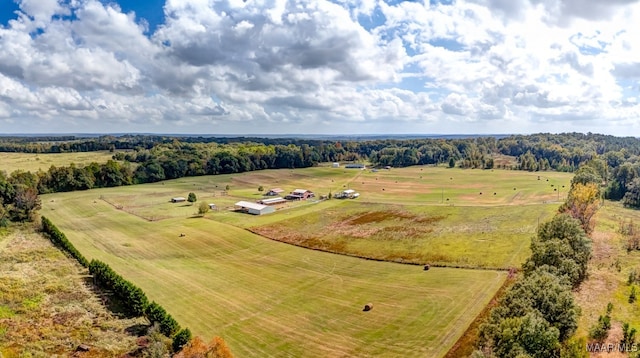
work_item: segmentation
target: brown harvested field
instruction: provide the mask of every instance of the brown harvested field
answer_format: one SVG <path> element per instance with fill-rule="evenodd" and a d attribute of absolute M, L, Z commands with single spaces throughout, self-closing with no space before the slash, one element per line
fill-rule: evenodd
<path fill-rule="evenodd" d="M 98 297 L 86 283 L 87 272 L 73 260 L 65 256 L 48 241 L 30 227 L 24 227 L 0 231 L 0 357 L 34 357 L 71 356 L 80 344 L 87 344 L 91 349 L 81 357 L 117 357 L 136 348 L 136 337 L 124 332 L 128 328 L 143 323 L 141 319 L 119 319 L 112 315 L 102 304 Z"/>

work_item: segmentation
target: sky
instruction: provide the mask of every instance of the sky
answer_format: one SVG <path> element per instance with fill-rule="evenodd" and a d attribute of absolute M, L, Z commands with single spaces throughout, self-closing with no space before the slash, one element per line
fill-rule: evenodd
<path fill-rule="evenodd" d="M 640 133 L 640 20 L 640 0 L 452 0 L 448 1 L 314 0 L 147 0 L 0 0 L 0 134 L 27 133 L 182 133 L 210 135 L 223 134 L 486 134 L 588 132 L 632 137 Z"/>

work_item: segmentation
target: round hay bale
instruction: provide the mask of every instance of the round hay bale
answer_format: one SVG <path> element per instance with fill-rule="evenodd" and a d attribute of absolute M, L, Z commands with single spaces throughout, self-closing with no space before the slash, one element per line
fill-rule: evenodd
<path fill-rule="evenodd" d="M 428 271 L 430 269 L 430 265 L 429 264 L 425 264 L 423 269 L 424 271 Z"/>
<path fill-rule="evenodd" d="M 363 311 L 367 312 L 373 309 L 373 305 L 372 303 L 368 303 L 364 305 Z"/>

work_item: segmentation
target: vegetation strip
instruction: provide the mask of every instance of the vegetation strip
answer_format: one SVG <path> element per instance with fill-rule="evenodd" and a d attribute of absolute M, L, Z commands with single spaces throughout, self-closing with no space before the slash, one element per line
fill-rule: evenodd
<path fill-rule="evenodd" d="M 191 339 L 191 331 L 187 328 L 182 329 L 175 319 L 162 307 L 154 302 L 149 303 L 147 296 L 141 289 L 125 279 L 114 271 L 105 263 L 95 259 L 90 262 L 80 253 L 66 237 L 50 220 L 42 216 L 42 230 L 55 245 L 72 256 L 83 266 L 88 268 L 93 278 L 94 283 L 98 286 L 112 291 L 119 300 L 124 303 L 123 307 L 126 309 L 126 313 L 134 317 L 139 316 L 145 316 L 152 324 L 157 323 L 162 334 L 173 339 L 173 348 L 176 353 Z"/>
<path fill-rule="evenodd" d="M 542 224 L 531 244 L 532 255 L 523 266 L 524 277 L 517 281 L 503 296 L 498 306 L 494 307 L 485 322 L 480 329 L 478 342 L 479 350 L 474 353 L 474 357 L 542 357 L 556 356 L 581 357 L 586 354 L 585 347 L 580 340 L 570 340 L 577 328 L 580 309 L 576 303 L 571 289 L 579 286 L 586 278 L 587 267 L 592 254 L 591 241 L 586 234 L 593 229 L 592 219 L 599 206 L 599 184 L 603 181 L 600 177 L 582 174 L 592 172 L 592 168 L 581 168 L 573 179 L 571 188 L 566 202 L 560 208 L 560 212 L 551 220 Z"/>

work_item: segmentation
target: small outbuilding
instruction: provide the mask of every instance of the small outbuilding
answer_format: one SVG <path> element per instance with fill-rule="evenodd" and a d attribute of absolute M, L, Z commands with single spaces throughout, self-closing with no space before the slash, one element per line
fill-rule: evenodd
<path fill-rule="evenodd" d="M 186 200 L 186 198 L 182 197 L 175 197 L 171 199 L 171 202 L 174 203 L 185 202 Z"/>
<path fill-rule="evenodd" d="M 270 196 L 277 196 L 284 192 L 284 190 L 280 188 L 272 188 L 274 189 L 270 189 L 265 195 Z"/>
<path fill-rule="evenodd" d="M 350 169 L 365 169 L 365 164 L 359 163 L 350 163 L 345 165 L 345 168 Z"/>
<path fill-rule="evenodd" d="M 334 168 L 338 168 L 340 167 L 340 163 L 336 162 L 334 162 L 333 164 L 332 162 L 332 167 Z"/>
<path fill-rule="evenodd" d="M 246 201 L 240 201 L 236 203 L 235 202 L 235 206 L 239 208 L 238 210 L 249 214 L 256 215 L 262 215 L 275 212 L 275 208 L 274 207 Z"/>
<path fill-rule="evenodd" d="M 216 209 L 216 205 L 212 203 L 210 203 L 208 204 L 209 208 L 209 209 L 214 210 Z"/>
<path fill-rule="evenodd" d="M 306 199 L 314 197 L 315 195 L 314 193 L 308 190 L 304 189 L 297 189 L 295 190 L 285 197 L 285 199 L 290 200 L 306 200 Z"/>
<path fill-rule="evenodd" d="M 359 197 L 360 194 L 355 191 L 356 190 L 351 189 L 347 189 L 335 195 L 336 198 L 341 199 L 353 199 Z"/>
<path fill-rule="evenodd" d="M 283 198 L 279 197 L 274 197 L 276 198 L 263 199 L 258 201 L 258 204 L 267 205 L 275 205 L 283 203 L 284 203 L 287 201 Z"/>

